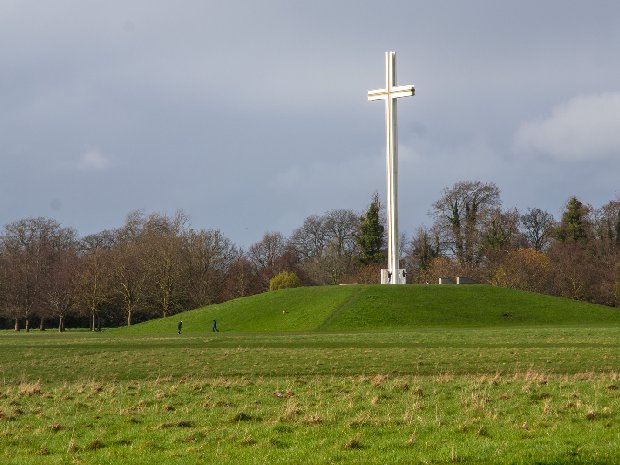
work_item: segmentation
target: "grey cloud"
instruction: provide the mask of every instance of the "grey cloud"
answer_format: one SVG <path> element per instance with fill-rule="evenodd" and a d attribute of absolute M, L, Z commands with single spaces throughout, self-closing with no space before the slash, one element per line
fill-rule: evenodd
<path fill-rule="evenodd" d="M 252 243 L 267 230 L 292 231 L 307 215 L 335 208 L 364 209 L 374 190 L 385 191 L 383 111 L 380 104 L 366 102 L 366 91 L 383 85 L 383 52 L 392 48 L 398 52 L 398 81 L 416 84 L 417 96 L 399 105 L 401 227 L 412 232 L 419 223 L 428 223 L 427 211 L 443 187 L 465 177 L 497 182 L 503 190 L 506 206 L 558 208 L 569 195 L 582 194 L 583 200 L 598 205 L 616 196 L 619 160 L 601 155 L 587 169 L 597 185 L 579 179 L 567 157 L 538 156 L 542 146 L 531 138 L 515 155 L 513 148 L 516 127 L 549 114 L 550 109 L 577 96 L 619 93 L 620 66 L 618 62 L 620 5 L 615 2 L 549 2 L 445 1 L 394 1 L 388 23 L 372 1 L 236 1 L 224 2 L 139 0 L 98 2 L 19 0 L 0 4 L 0 101 L 0 224 L 25 216 L 50 215 L 85 234 L 118 225 L 133 208 L 161 211 L 187 210 L 195 227 L 217 227 L 240 244 Z M 88 147 L 99 147 L 101 160 L 89 154 L 91 171 L 74 170 Z M 606 129 L 599 138 L 612 137 Z M 568 191 L 578 184 L 580 192 Z"/>
<path fill-rule="evenodd" d="M 79 170 L 87 172 L 96 171 L 105 171 L 110 165 L 110 156 L 104 153 L 98 148 L 89 148 L 80 155 L 77 166 Z"/>
<path fill-rule="evenodd" d="M 591 95 L 585 95 L 572 98 L 566 103 L 553 108 L 550 115 L 538 120 L 524 123 L 519 129 L 515 137 L 516 149 L 522 151 L 532 149 L 549 154 L 561 160 L 576 161 L 585 161 L 611 157 L 617 157 L 620 152 L 620 92 Z"/>

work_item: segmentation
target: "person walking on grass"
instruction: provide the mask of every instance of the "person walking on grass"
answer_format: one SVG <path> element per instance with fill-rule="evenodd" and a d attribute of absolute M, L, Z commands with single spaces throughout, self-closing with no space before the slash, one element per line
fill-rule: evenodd
<path fill-rule="evenodd" d="M 178 325 L 177 326 L 178 330 L 178 334 L 181 334 L 183 322 L 181 321 L 183 320 L 179 321 Z"/>
<path fill-rule="evenodd" d="M 218 331 L 216 320 L 213 320 L 212 331 L 215 332 L 219 332 L 219 329 Z"/>

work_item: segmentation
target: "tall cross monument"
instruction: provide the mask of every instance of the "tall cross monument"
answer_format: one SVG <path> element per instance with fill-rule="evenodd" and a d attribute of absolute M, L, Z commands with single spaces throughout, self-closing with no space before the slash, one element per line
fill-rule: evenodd
<path fill-rule="evenodd" d="M 387 51 L 385 55 L 385 88 L 374 90 L 368 92 L 368 101 L 385 100 L 386 128 L 386 155 L 387 189 L 388 241 L 388 268 L 381 270 L 381 284 L 404 284 L 406 280 L 406 271 L 399 268 L 397 185 L 398 162 L 397 119 L 397 98 L 413 96 L 416 92 L 413 85 L 396 86 L 396 63 L 394 51 Z"/>

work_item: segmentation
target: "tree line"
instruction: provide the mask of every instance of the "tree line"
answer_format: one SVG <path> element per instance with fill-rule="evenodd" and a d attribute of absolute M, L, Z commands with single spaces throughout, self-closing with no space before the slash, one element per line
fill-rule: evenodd
<path fill-rule="evenodd" d="M 419 229 L 411 239 L 405 257 L 406 265 L 412 270 L 415 282 L 436 282 L 440 276 L 468 276 L 485 283 L 559 296 L 612 306 L 620 306 L 620 198 L 613 200 L 598 208 L 583 203 L 574 196 L 567 200 L 560 219 L 556 221 L 552 214 L 539 208 L 528 208 L 524 213 L 514 209 L 502 210 L 499 188 L 493 183 L 466 181 L 443 190 L 441 197 L 432 206 L 433 223 L 431 227 Z"/>
<path fill-rule="evenodd" d="M 294 274 L 303 285 L 379 282 L 379 270 L 385 266 L 385 218 L 376 193 L 364 213 L 342 208 L 307 217 L 287 238 L 279 232 L 270 232 L 246 249 L 237 246 L 218 229 L 193 229 L 183 211 L 173 215 L 130 213 L 122 227 L 82 237 L 50 218 L 26 218 L 4 225 L 0 239 L 0 317 L 15 330 L 53 326 L 63 331 L 68 322 L 73 325 L 89 325 L 92 331 L 105 326 L 127 325 L 148 319 L 168 316 L 180 311 L 266 291 L 272 278 L 284 272 Z M 436 283 L 440 276 L 466 276 L 491 284 L 573 298 L 610 305 L 620 305 L 620 200 L 612 200 L 598 209 L 570 197 L 558 222 L 546 211 L 533 207 L 524 212 L 502 209 L 499 189 L 495 184 L 469 180 L 445 189 L 432 207 L 433 223 L 402 239 L 401 266 L 408 269 L 410 283 Z"/>

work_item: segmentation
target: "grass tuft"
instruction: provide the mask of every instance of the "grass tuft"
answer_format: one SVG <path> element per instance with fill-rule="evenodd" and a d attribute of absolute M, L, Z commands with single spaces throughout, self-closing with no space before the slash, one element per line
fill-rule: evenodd
<path fill-rule="evenodd" d="M 193 443 L 202 442 L 206 440 L 207 436 L 206 432 L 202 431 L 194 431 L 185 437 L 183 441 L 187 443 Z"/>
<path fill-rule="evenodd" d="M 371 380 L 372 385 L 376 387 L 382 387 L 388 379 L 388 376 L 383 374 L 376 374 Z"/>
<path fill-rule="evenodd" d="M 280 421 L 291 421 L 295 420 L 298 416 L 302 414 L 303 412 L 296 402 L 289 400 L 286 405 L 282 413 L 279 418 Z"/>
<path fill-rule="evenodd" d="M 356 450 L 363 449 L 365 445 L 363 445 L 360 436 L 356 436 L 351 438 L 344 443 L 343 448 L 346 450 Z"/>
<path fill-rule="evenodd" d="M 182 421 L 174 422 L 168 422 L 161 425 L 161 428 L 190 428 L 194 426 L 194 422 L 187 420 L 180 420 Z"/>
<path fill-rule="evenodd" d="M 80 450 L 80 448 L 77 443 L 75 439 L 75 438 L 72 437 L 69 442 L 67 448 L 67 453 L 72 453 L 76 452 Z"/>
<path fill-rule="evenodd" d="M 241 445 L 246 446 L 252 446 L 257 444 L 257 442 L 253 437 L 249 436 L 245 436 L 241 441 Z"/>
<path fill-rule="evenodd" d="M 40 381 L 37 381 L 33 383 L 24 382 L 20 384 L 19 389 L 19 394 L 22 396 L 32 396 L 41 393 L 41 385 Z"/>
<path fill-rule="evenodd" d="M 104 448 L 105 446 L 104 442 L 99 439 L 95 439 L 87 444 L 88 445 L 84 446 L 84 450 L 92 451 Z"/>
<path fill-rule="evenodd" d="M 244 412 L 240 412 L 233 416 L 231 420 L 232 422 L 236 422 L 255 421 L 260 420 L 260 419 Z"/>
<path fill-rule="evenodd" d="M 303 418 L 302 423 L 308 425 L 313 426 L 317 426 L 322 424 L 324 420 L 323 419 L 320 415 L 316 414 L 310 414 L 312 415 L 308 415 Z"/>
<path fill-rule="evenodd" d="M 60 431 L 64 429 L 64 427 L 62 424 L 58 423 L 53 423 L 49 428 L 52 432 L 56 432 Z"/>
<path fill-rule="evenodd" d="M 279 449 L 284 449 L 289 447 L 289 444 L 279 438 L 271 438 L 270 437 L 269 444 Z"/>
<path fill-rule="evenodd" d="M 599 416 L 599 415 L 596 411 L 592 410 L 588 410 L 588 411 L 585 416 L 587 420 L 591 420 L 589 421 L 596 420 Z"/>

